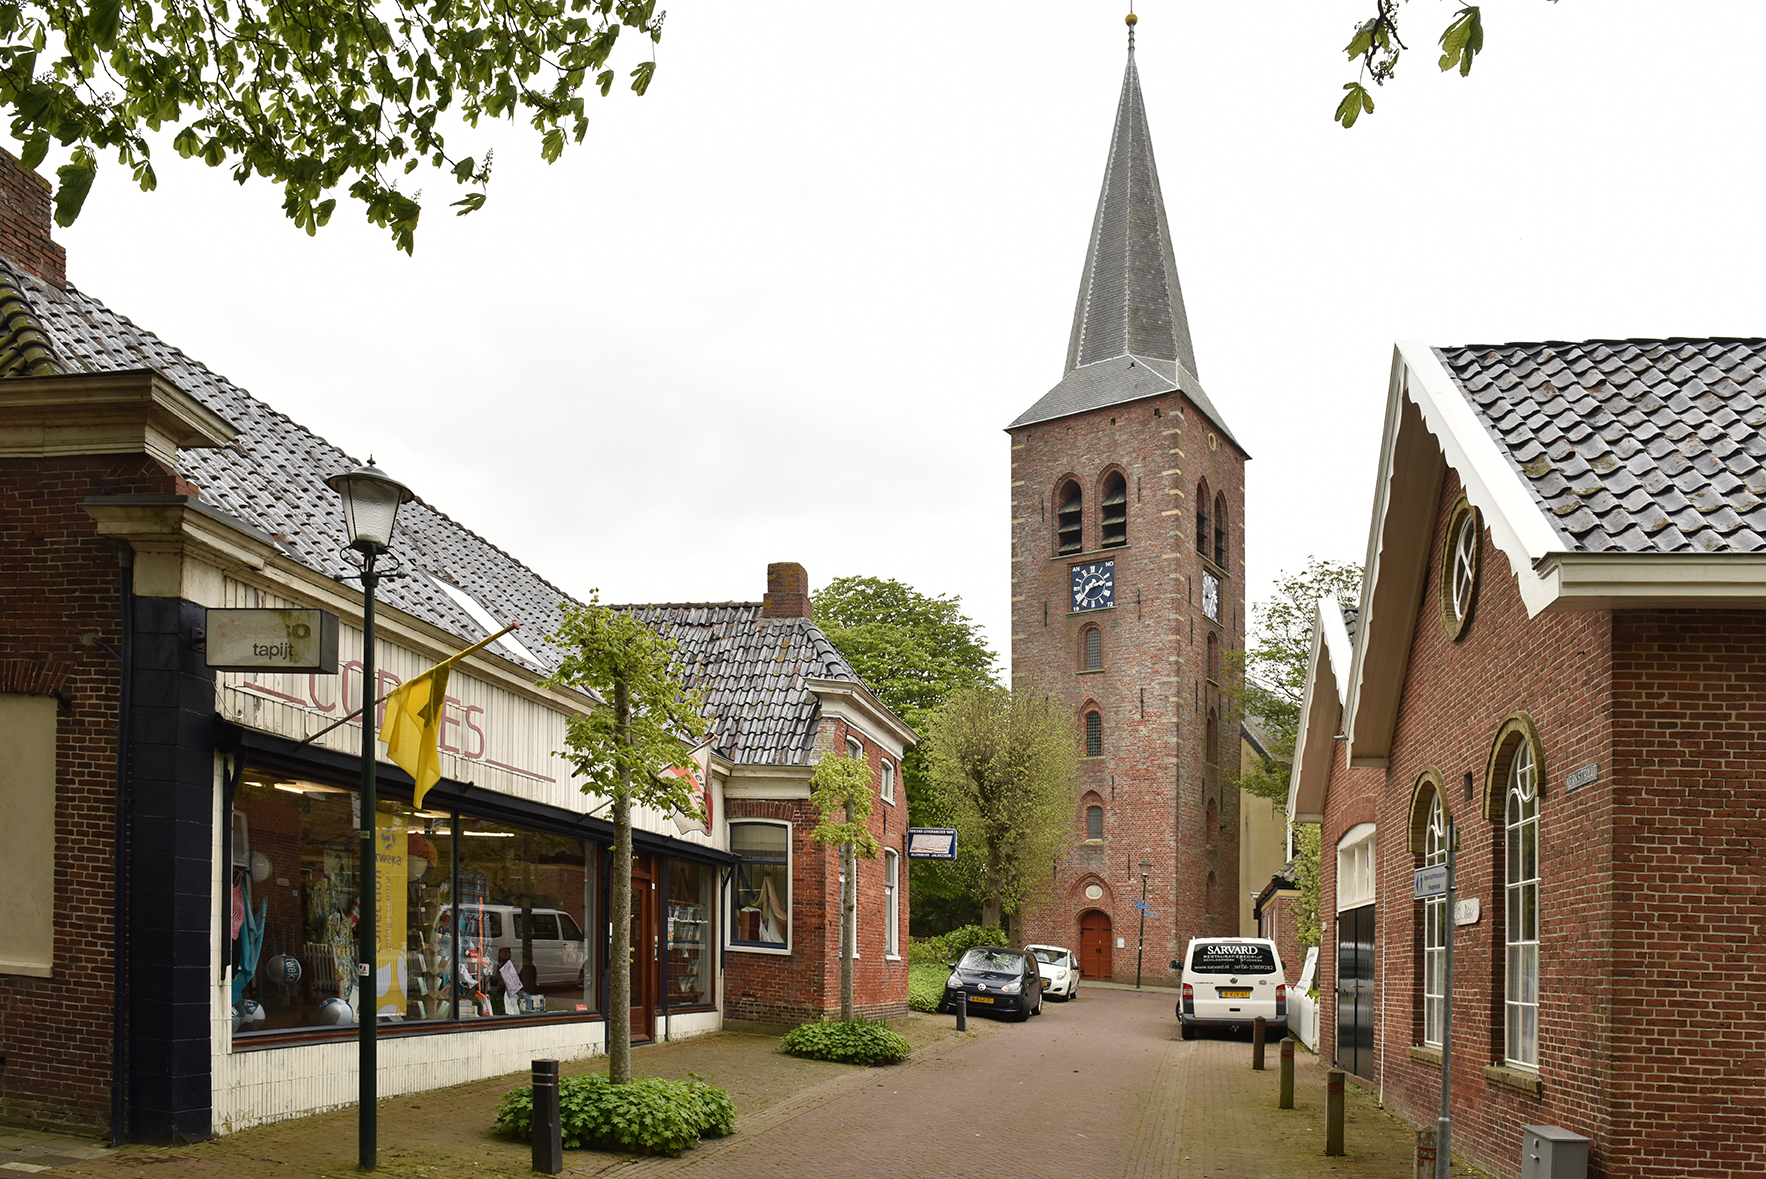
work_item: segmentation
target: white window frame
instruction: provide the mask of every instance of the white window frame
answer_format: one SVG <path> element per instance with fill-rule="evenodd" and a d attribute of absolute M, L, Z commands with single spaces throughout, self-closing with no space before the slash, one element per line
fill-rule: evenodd
<path fill-rule="evenodd" d="M 1426 1046 L 1441 1048 L 1444 1016 L 1446 950 L 1445 943 L 1447 909 L 1445 893 L 1424 899 L 1424 1019 L 1423 1042 Z M 1424 867 L 1445 865 L 1447 858 L 1446 813 L 1440 789 L 1433 789 L 1424 837 Z"/>
<path fill-rule="evenodd" d="M 791 886 L 791 892 L 787 900 L 785 927 L 786 939 L 784 945 L 741 942 L 734 938 L 735 892 L 736 873 L 731 874 L 728 908 L 729 921 L 724 938 L 725 950 L 736 952 L 780 956 L 789 956 L 793 951 L 793 916 L 796 900 L 792 831 L 789 821 L 761 819 L 738 818 L 726 820 L 731 829 L 730 843 L 733 850 L 735 844 L 734 827 L 745 825 L 770 826 L 784 829 L 786 837 L 785 841 L 786 877 Z"/>
<path fill-rule="evenodd" d="M 1504 1055 L 1507 1066 L 1536 1071 L 1538 1066 L 1540 884 L 1539 865 L 1539 781 L 1531 743 L 1523 732 L 1509 761 L 1505 807 L 1505 998 Z"/>
<path fill-rule="evenodd" d="M 852 759 L 862 763 L 866 761 L 862 742 L 848 735 L 846 739 L 846 747 L 847 755 Z"/>
<path fill-rule="evenodd" d="M 894 763 L 885 757 L 880 762 L 880 784 L 879 793 L 882 800 L 890 805 L 895 805 L 895 781 L 896 773 Z"/>
<path fill-rule="evenodd" d="M 899 872 L 900 858 L 897 850 L 885 848 L 884 853 L 884 880 L 885 932 L 884 955 L 886 959 L 900 960 L 899 929 Z"/>
<path fill-rule="evenodd" d="M 1336 911 L 1341 912 L 1376 903 L 1377 862 L 1375 841 L 1376 827 L 1374 823 L 1363 823 L 1354 827 L 1339 840 L 1337 847 Z"/>

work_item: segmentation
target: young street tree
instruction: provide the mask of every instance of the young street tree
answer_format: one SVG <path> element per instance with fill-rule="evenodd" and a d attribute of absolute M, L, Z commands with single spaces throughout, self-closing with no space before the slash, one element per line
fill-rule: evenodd
<path fill-rule="evenodd" d="M 982 925 L 998 926 L 1002 912 L 1015 912 L 1046 878 L 1048 868 L 1066 844 L 1071 815 L 1073 777 L 1077 768 L 1077 739 L 1073 716 L 1044 694 L 990 686 L 957 691 L 933 719 L 926 741 L 930 787 L 958 833 L 962 867 L 982 897 Z"/>
<path fill-rule="evenodd" d="M 540 155 L 550 163 L 587 133 L 586 92 L 609 93 L 617 77 L 612 58 L 623 29 L 655 44 L 664 25 L 655 0 L 547 0 L 526 4 L 390 0 L 368 5 L 309 0 L 282 0 L 270 5 L 101 0 L 86 4 L 24 2 L 0 6 L 0 105 L 28 168 L 42 163 L 52 139 L 72 152 L 70 162 L 57 168 L 56 222 L 72 225 L 96 177 L 99 153 L 112 151 L 144 192 L 157 186 L 148 135 L 169 129 L 178 154 L 228 168 L 241 185 L 255 173 L 283 186 L 285 215 L 310 234 L 331 218 L 342 186 L 409 253 L 422 209 L 416 196 L 399 191 L 398 178 L 426 163 L 471 190 L 453 205 L 463 215 L 483 206 L 492 160 L 449 145 L 447 137 L 487 119 L 524 117 L 539 135 Z M 652 57 L 629 70 L 631 90 L 646 92 L 656 66 Z"/>
<path fill-rule="evenodd" d="M 811 836 L 815 842 L 838 847 L 841 859 L 841 1021 L 853 1019 L 853 966 L 856 902 L 856 858 L 875 859 L 881 848 L 867 826 L 876 787 L 869 766 L 848 756 L 825 756 L 810 776 L 811 800 L 821 817 Z"/>
<path fill-rule="evenodd" d="M 610 905 L 611 934 L 607 1036 L 610 1081 L 618 1085 L 630 1081 L 632 806 L 705 817 L 699 793 L 689 780 L 663 772 L 685 760 L 689 747 L 707 731 L 697 694 L 685 691 L 670 669 L 676 645 L 625 613 L 603 606 L 593 593 L 587 606 L 565 608 L 563 621 L 552 641 L 568 653 L 546 684 L 597 693 L 605 703 L 567 720 L 566 751 L 559 754 L 571 763 L 585 793 L 610 798 L 614 836 Z"/>

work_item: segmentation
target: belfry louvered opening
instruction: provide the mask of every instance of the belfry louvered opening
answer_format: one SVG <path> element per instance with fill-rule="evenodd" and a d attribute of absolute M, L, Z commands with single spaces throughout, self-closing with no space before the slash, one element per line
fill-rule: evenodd
<path fill-rule="evenodd" d="M 1102 510 L 1102 531 L 1101 548 L 1122 547 L 1127 541 L 1128 502 L 1125 477 L 1120 473 L 1112 473 L 1105 481 L 1103 489 Z"/>
<path fill-rule="evenodd" d="M 1057 494 L 1057 550 L 1059 554 L 1079 553 L 1083 549 L 1083 499 L 1081 490 L 1077 481 L 1069 481 L 1062 486 Z"/>

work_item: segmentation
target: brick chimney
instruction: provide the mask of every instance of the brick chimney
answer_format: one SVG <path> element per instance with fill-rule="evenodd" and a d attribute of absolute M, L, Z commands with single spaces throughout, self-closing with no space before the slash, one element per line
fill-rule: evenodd
<path fill-rule="evenodd" d="M 772 618 L 811 617 L 811 603 L 808 576 L 804 566 L 796 563 L 771 563 L 767 570 L 767 590 L 763 603 L 762 616 Z"/>
<path fill-rule="evenodd" d="M 16 157 L 0 148 L 0 254 L 16 266 L 58 287 L 66 285 L 64 248 L 52 240 L 52 187 L 46 179 L 23 166 Z"/>

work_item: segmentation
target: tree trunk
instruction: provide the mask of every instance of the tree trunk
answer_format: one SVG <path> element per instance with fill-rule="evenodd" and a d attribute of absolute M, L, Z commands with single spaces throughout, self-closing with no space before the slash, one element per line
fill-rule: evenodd
<path fill-rule="evenodd" d="M 990 851 L 982 879 L 983 905 L 982 923 L 984 928 L 993 928 L 1000 925 L 1002 910 L 1001 896 L 1002 888 L 1001 872 L 997 854 Z"/>
<path fill-rule="evenodd" d="M 853 955 L 855 950 L 854 939 L 856 931 L 855 913 L 856 907 L 856 858 L 854 844 L 842 844 L 839 850 L 842 863 L 841 914 L 841 1021 L 850 1021 L 853 1017 Z M 850 824 L 853 820 L 852 805 L 849 801 L 845 809 L 846 822 Z"/>
<path fill-rule="evenodd" d="M 611 926 L 608 1005 L 605 1022 L 610 1082 L 623 1085 L 631 1080 L 631 948 L 632 836 L 630 806 L 630 769 L 623 766 L 612 804 L 614 835 L 610 906 Z M 622 681 L 615 681 L 616 743 L 625 747 L 629 737 L 630 709 L 628 686 Z"/>

